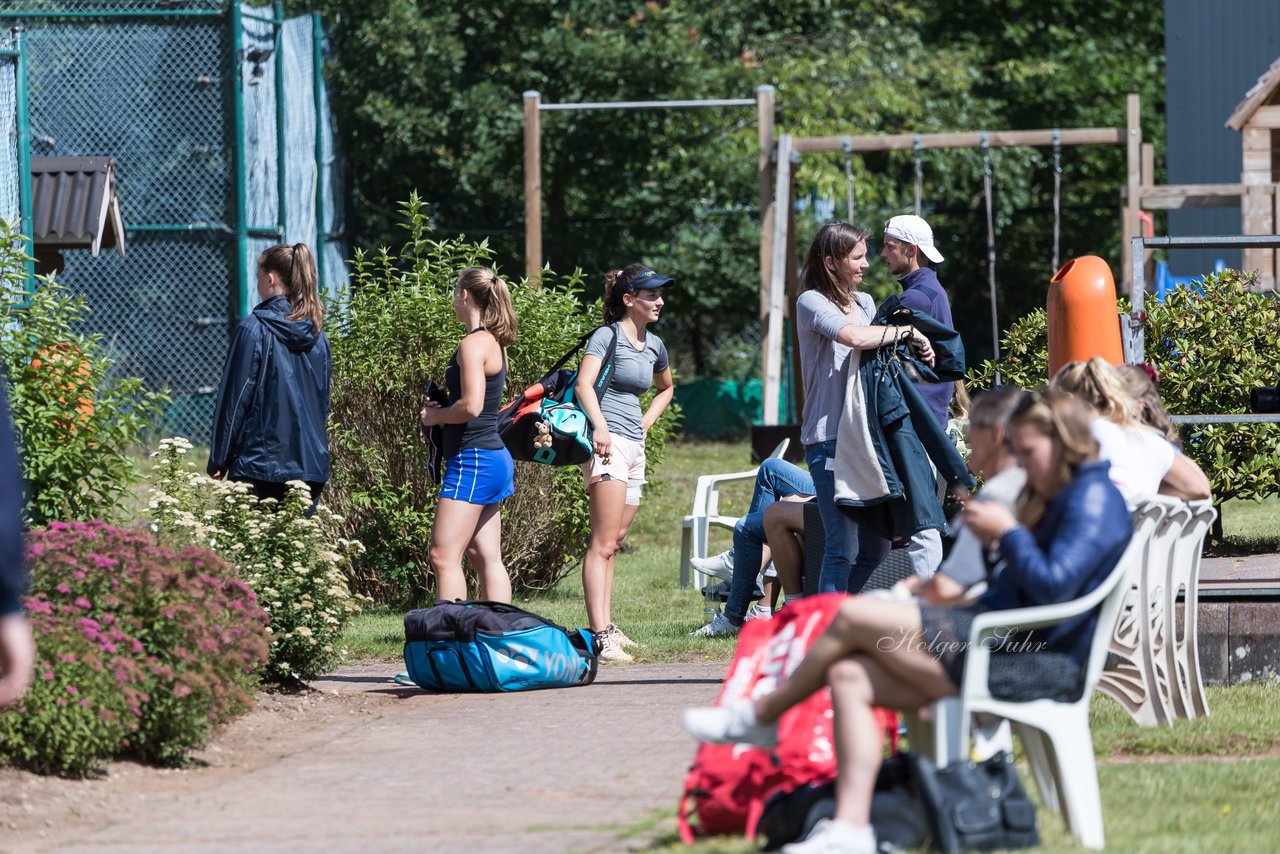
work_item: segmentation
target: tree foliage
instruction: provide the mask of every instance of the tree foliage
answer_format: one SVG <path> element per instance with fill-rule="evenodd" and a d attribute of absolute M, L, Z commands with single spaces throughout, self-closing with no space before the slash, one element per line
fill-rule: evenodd
<path fill-rule="evenodd" d="M 1160 11 L 1109 0 L 1045 7 L 1025 0 L 904 3 L 899 0 L 671 0 L 612 4 L 581 0 L 496 0 L 485 5 L 448 0 L 292 0 L 291 11 L 321 9 L 331 36 L 330 76 L 335 110 L 355 182 L 355 244 L 388 245 L 395 239 L 398 203 L 415 190 L 429 199 L 440 232 L 489 242 L 499 266 L 509 272 L 523 269 L 522 92 L 538 89 L 545 103 L 747 97 L 762 83 L 777 87 L 777 131 L 806 136 L 1122 125 L 1127 92 L 1143 94 L 1145 135 L 1160 145 L 1162 22 Z M 726 358 L 758 315 L 759 200 L 755 112 L 749 108 L 543 112 L 544 255 L 554 269 L 598 272 L 639 259 L 663 266 L 683 280 L 662 328 L 679 367 L 724 374 Z M 970 150 L 925 150 L 921 157 L 924 208 L 949 259 L 940 271 L 972 354 L 990 353 L 981 152 Z M 1051 270 L 1053 159 L 1048 149 L 992 149 L 999 307 L 1005 325 L 1042 303 Z M 1117 145 L 1063 149 L 1062 260 L 1086 253 L 1119 259 L 1117 192 L 1124 179 L 1124 154 Z M 889 215 L 912 209 L 914 166 L 910 150 L 853 156 L 857 221 L 877 229 Z M 845 160 L 838 154 L 804 156 L 796 178 L 796 196 L 810 212 L 845 217 Z M 881 297 L 897 286 L 878 264 L 867 286 Z M 800 252 L 817 224 L 812 216 L 796 230 Z"/>
<path fill-rule="evenodd" d="M 1170 415 L 1245 414 L 1251 388 L 1275 384 L 1276 343 L 1280 338 L 1280 299 L 1254 292 L 1254 278 L 1232 269 L 1207 276 L 1192 286 L 1177 288 L 1147 310 L 1144 327 L 1146 361 L 1159 371 L 1158 389 Z M 1280 424 L 1195 424 L 1182 427 L 1184 449 L 1209 476 L 1215 501 L 1258 499 L 1280 492 Z M 1000 371 L 1003 384 L 1033 389 L 1047 381 L 1046 315 L 1042 309 L 1017 321 L 1003 340 Z M 990 388 L 994 383 L 995 365 L 989 360 L 972 369 L 966 383 L 973 389 Z M 1128 306 L 1120 300 L 1117 312 L 1127 312 Z"/>

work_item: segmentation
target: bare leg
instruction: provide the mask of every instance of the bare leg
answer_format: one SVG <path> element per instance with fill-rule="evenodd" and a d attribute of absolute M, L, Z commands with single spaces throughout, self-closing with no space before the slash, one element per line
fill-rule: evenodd
<path fill-rule="evenodd" d="M 484 506 L 442 497 L 438 503 L 432 529 L 429 558 L 436 577 L 436 598 L 448 601 L 467 598 L 467 584 L 462 565 L 462 557 L 476 530 Z"/>
<path fill-rule="evenodd" d="M 803 560 L 802 541 L 797 539 L 796 531 L 803 535 L 804 526 L 803 521 L 804 502 L 780 501 L 766 508 L 764 519 L 765 532 L 777 572 L 777 577 L 785 593 L 793 595 L 803 592 L 802 572 Z"/>
<path fill-rule="evenodd" d="M 774 691 L 755 700 L 754 705 L 757 721 L 775 722 L 783 712 L 802 701 L 825 684 L 829 669 L 840 659 L 859 654 L 874 658 L 883 669 L 925 693 L 944 685 L 954 690 L 940 663 L 929 653 L 920 637 L 920 609 L 914 604 L 854 597 L 841 605 L 828 629 L 815 641 L 800 664 Z"/>
<path fill-rule="evenodd" d="M 590 514 L 590 539 L 584 562 L 583 575 L 584 595 L 590 630 L 601 633 L 610 622 L 611 588 L 614 557 L 619 547 L 619 532 L 623 530 L 623 521 L 627 486 L 624 481 L 602 480 L 591 484 L 588 490 Z"/>
<path fill-rule="evenodd" d="M 501 602 L 510 604 L 512 600 L 511 582 L 501 556 L 501 527 L 500 504 L 484 505 L 468 549 L 467 555 L 477 576 L 480 599 Z"/>
<path fill-rule="evenodd" d="M 630 527 L 639 509 L 639 505 L 630 505 L 624 504 L 620 529 L 617 536 L 614 556 L 609 559 L 607 566 L 607 582 L 605 586 L 605 609 L 606 625 L 612 621 L 612 598 L 616 553 L 620 551 Z"/>
<path fill-rule="evenodd" d="M 838 770 L 836 793 L 835 818 L 857 825 L 867 825 L 870 820 L 870 808 L 876 777 L 881 763 L 883 734 L 872 709 L 877 706 L 914 711 L 936 697 L 901 682 L 870 656 L 856 655 L 836 662 L 828 672 L 834 716 L 833 728 Z M 951 685 L 944 675 L 938 691 L 946 691 Z"/>

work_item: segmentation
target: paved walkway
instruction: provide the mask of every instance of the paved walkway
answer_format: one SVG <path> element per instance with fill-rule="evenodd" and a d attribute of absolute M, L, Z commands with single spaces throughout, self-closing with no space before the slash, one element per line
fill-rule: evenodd
<path fill-rule="evenodd" d="M 363 695 L 372 713 L 324 724 L 294 749 L 287 738 L 268 741 L 258 749 L 282 752 L 248 773 L 212 775 L 203 786 L 197 769 L 173 791 L 147 794 L 146 803 L 110 825 L 83 829 L 71 842 L 51 828 L 49 850 L 85 851 L 116 847 L 134 851 L 381 851 L 448 852 L 609 852 L 638 850 L 654 832 L 625 837 L 625 831 L 654 824 L 656 815 L 675 806 L 695 745 L 678 724 L 683 707 L 713 701 L 726 664 L 605 666 L 593 687 L 503 695 L 430 695 L 386 682 L 395 665 L 345 669 L 312 684 L 321 691 Z"/>

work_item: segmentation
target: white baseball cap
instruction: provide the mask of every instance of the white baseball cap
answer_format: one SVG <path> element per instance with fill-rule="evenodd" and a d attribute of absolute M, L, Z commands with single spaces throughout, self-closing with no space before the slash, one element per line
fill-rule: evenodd
<path fill-rule="evenodd" d="M 935 248 L 932 229 L 923 218 L 913 215 L 899 215 L 893 217 L 886 222 L 884 229 L 885 235 L 910 244 L 917 246 L 926 257 L 934 263 L 941 263 L 944 259 L 941 253 Z"/>

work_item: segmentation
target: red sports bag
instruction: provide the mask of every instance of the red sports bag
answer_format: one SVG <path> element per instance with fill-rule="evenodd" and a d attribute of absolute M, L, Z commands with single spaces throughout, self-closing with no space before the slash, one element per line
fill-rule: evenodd
<path fill-rule="evenodd" d="M 684 843 L 692 843 L 695 836 L 741 834 L 753 839 L 765 801 L 776 791 L 833 779 L 836 772 L 830 692 L 826 687 L 783 714 L 778 725 L 778 746 L 766 750 L 740 744 L 728 745 L 701 744 L 688 774 L 678 810 L 679 833 Z M 749 620 L 742 628 L 734 657 L 716 705 L 769 692 L 795 669 L 815 639 L 826 629 L 846 595 L 833 593 L 810 596 L 787 605 L 769 620 Z M 876 709 L 877 717 L 895 751 L 897 746 L 898 717 L 895 711 Z M 690 801 L 699 821 L 696 828 L 690 824 Z"/>

